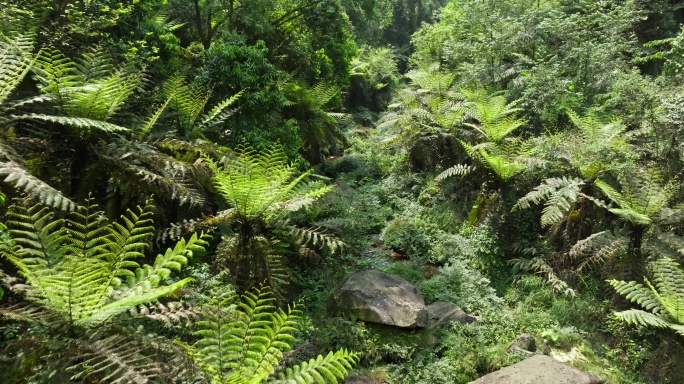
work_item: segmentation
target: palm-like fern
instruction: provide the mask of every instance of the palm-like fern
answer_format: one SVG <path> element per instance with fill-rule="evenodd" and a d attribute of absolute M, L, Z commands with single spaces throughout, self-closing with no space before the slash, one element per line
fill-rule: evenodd
<path fill-rule="evenodd" d="M 599 176 L 602 171 L 611 169 L 618 163 L 633 155 L 626 133 L 627 126 L 618 119 L 614 118 L 604 118 L 594 113 L 590 113 L 584 116 L 580 116 L 569 110 L 568 115 L 575 126 L 576 130 L 569 131 L 565 134 L 556 137 L 555 149 L 560 154 L 559 158 L 566 160 L 583 180 L 590 180 Z"/>
<path fill-rule="evenodd" d="M 527 123 L 526 120 L 518 118 L 514 115 L 522 109 L 514 107 L 521 101 L 517 100 L 508 103 L 505 97 L 499 93 L 494 93 L 490 94 L 483 90 L 474 91 L 464 90 L 462 92 L 466 97 L 468 102 L 461 106 L 465 118 L 476 120 L 474 123 L 467 122 L 463 124 L 476 130 L 482 137 L 481 141 L 498 143 L 508 136 L 520 127 Z"/>
<path fill-rule="evenodd" d="M 639 271 L 644 261 L 642 253 L 644 239 L 649 229 L 658 224 L 662 217 L 663 221 L 676 219 L 675 214 L 661 215 L 663 210 L 673 197 L 678 187 L 674 179 L 667 183 L 663 181 L 662 175 L 657 170 L 639 170 L 620 176 L 622 191 L 617 190 L 600 179 L 595 180 L 595 184 L 611 202 L 618 206 L 607 206 L 603 201 L 586 196 L 585 197 L 614 214 L 626 222 L 626 227 L 621 230 L 611 231 L 607 230 L 595 233 L 575 244 L 567 255 L 574 260 L 580 260 L 580 269 L 585 266 L 610 262 L 613 270 L 630 273 Z"/>
<path fill-rule="evenodd" d="M 453 74 L 447 74 L 436 71 L 418 71 L 414 70 L 406 74 L 407 78 L 411 80 L 411 87 L 401 91 L 397 102 L 389 106 L 390 111 L 383 116 L 378 123 L 378 128 L 383 129 L 398 126 L 400 130 L 399 134 L 403 137 L 403 142 L 410 142 L 412 137 L 421 132 L 451 131 L 463 118 L 463 113 L 458 107 L 463 97 L 451 89 L 455 78 Z"/>
<path fill-rule="evenodd" d="M 283 281 L 287 278 L 271 269 L 271 265 L 283 265 L 277 246 L 265 244 L 276 240 L 273 237 L 276 229 L 282 229 L 289 233 L 295 242 L 305 246 L 309 243 L 334 250 L 341 247 L 342 243 L 335 237 L 327 234 L 319 228 L 298 228 L 288 224 L 286 215 L 310 205 L 333 188 L 318 181 L 310 180 L 312 174 L 310 170 L 299 174 L 294 166 L 290 164 L 281 146 L 276 145 L 270 149 L 259 152 L 247 146 L 242 146 L 235 150 L 222 167 L 215 164 L 213 179 L 217 190 L 225 199 L 231 208 L 230 215 L 225 216 L 225 220 L 231 220 L 235 225 L 235 237 L 228 239 L 223 249 L 227 251 L 224 256 L 235 258 L 238 263 L 236 273 L 248 277 L 247 285 L 266 279 L 277 291 L 280 287 L 274 279 Z"/>
<path fill-rule="evenodd" d="M 38 205 L 28 208 L 14 206 L 10 208 L 8 226 L 13 245 L 4 247 L 1 252 L 18 270 L 30 288 L 24 292 L 26 299 L 65 317 L 70 325 L 86 327 L 94 327 L 140 304 L 152 301 L 170 293 L 188 283 L 189 278 L 170 285 L 161 284 L 161 280 L 170 276 L 172 270 L 180 270 L 194 251 L 202 250 L 206 243 L 205 235 L 194 235 L 188 240 L 181 239 L 174 247 L 159 255 L 152 265 L 141 265 L 134 260 L 141 257 L 153 234 L 151 223 L 151 207 L 138 208 L 138 212 L 129 211 L 127 215 L 122 217 L 123 223 L 105 223 L 101 212 L 94 210 L 96 206 L 90 205 L 72 214 L 72 219 L 55 219 L 48 208 Z"/>
<path fill-rule="evenodd" d="M 185 83 L 182 77 L 174 77 L 163 87 L 165 102 L 148 117 L 135 124 L 131 123 L 132 129 L 118 124 L 123 119 L 118 114 L 133 93 L 141 84 L 142 74 L 129 66 L 115 68 L 110 57 L 102 50 L 89 50 L 73 61 L 54 49 L 45 49 L 39 55 L 30 56 L 30 44 L 20 39 L 21 49 L 8 45 L 6 50 L 7 60 L 22 63 L 17 79 L 34 63 L 33 69 L 42 95 L 8 105 L 18 112 L 13 115 L 1 116 L 7 124 L 23 120 L 32 120 L 32 130 L 23 130 L 21 136 L 10 135 L 7 143 L 0 142 L 0 175 L 6 175 L 5 181 L 13 184 L 42 203 L 63 209 L 73 209 L 74 203 L 61 192 L 44 182 L 39 169 L 28 170 L 25 164 L 32 159 L 14 148 L 15 142 L 28 137 L 56 137 L 49 142 L 55 147 L 77 148 L 75 151 L 53 151 L 57 153 L 70 153 L 69 158 L 51 159 L 47 162 L 63 163 L 71 168 L 71 178 L 60 178 L 66 193 L 76 196 L 93 187 L 79 184 L 108 177 L 114 188 L 109 192 L 115 202 L 125 196 L 136 200 L 136 195 L 154 194 L 162 199 L 167 197 L 194 206 L 202 206 L 204 202 L 202 180 L 209 180 L 209 169 L 196 160 L 201 152 L 208 153 L 205 145 L 200 149 L 189 149 L 194 143 L 189 143 L 181 149 L 167 145 L 168 140 L 156 140 L 151 129 L 172 110 L 178 131 L 191 133 L 196 137 L 201 137 L 204 130 L 217 128 L 236 110 L 231 108 L 239 94 L 220 103 L 203 115 L 209 93 L 199 91 Z M 17 80 L 13 79 L 3 89 L 9 91 Z"/>
<path fill-rule="evenodd" d="M 285 352 L 291 348 L 298 330 L 299 312 L 297 303 L 284 309 L 274 307 L 275 298 L 267 287 L 250 292 L 246 292 L 238 299 L 231 295 L 216 295 L 205 312 L 201 321 L 195 323 L 199 330 L 194 333 L 202 338 L 191 347 L 186 346 L 191 356 L 203 369 L 212 383 L 220 384 L 227 383 L 256 384 L 264 382 L 281 383 L 336 383 L 344 379 L 358 359 L 358 354 L 343 350 L 313 359 L 276 374 Z"/>
<path fill-rule="evenodd" d="M 481 163 L 484 167 L 489 169 L 501 180 L 505 182 L 526 169 L 531 165 L 537 163 L 537 160 L 531 156 L 535 149 L 535 140 L 522 140 L 509 138 L 498 143 L 492 142 L 484 143 L 477 145 L 471 145 L 463 141 L 460 141 L 467 152 Z"/>
<path fill-rule="evenodd" d="M 461 92 L 465 95 L 467 101 L 454 105 L 453 109 L 461 115 L 465 126 L 473 128 L 477 134 L 475 140 L 477 144 L 472 145 L 460 140 L 461 143 L 470 156 L 480 161 L 485 167 L 493 171 L 495 175 L 503 181 L 507 181 L 516 174 L 526 169 L 533 159 L 531 155 L 534 148 L 534 140 L 525 141 L 508 136 L 526 123 L 526 120 L 518 118 L 514 115 L 521 109 L 515 107 L 519 100 L 507 103 L 506 98 L 498 93 L 489 94 L 485 90 L 473 91 L 465 90 Z M 438 181 L 454 175 L 466 176 L 473 168 L 463 165 L 457 165 L 444 171 L 436 177 Z"/>
<path fill-rule="evenodd" d="M 103 51 L 94 51 L 83 54 L 78 61 L 73 61 L 54 49 L 45 49 L 38 57 L 34 71 L 42 94 L 41 101 L 49 101 L 51 105 L 57 109 L 58 113 L 49 115 L 30 113 L 17 116 L 16 119 L 30 119 L 57 123 L 76 128 L 81 133 L 88 133 L 92 130 L 101 130 L 107 132 L 126 131 L 127 129 L 108 121 L 118 112 L 140 83 L 140 74 L 131 67 L 115 69 L 107 56 Z"/>
<path fill-rule="evenodd" d="M 139 208 L 122 217 L 121 223 L 106 223 L 94 205 L 89 204 L 66 219 L 55 218 L 48 208 L 39 205 L 28 208 L 14 206 L 10 208 L 8 222 L 10 241 L 2 245 L 0 254 L 17 268 L 25 284 L 8 283 L 12 289 L 24 297 L 25 302 L 0 308 L 0 314 L 18 320 L 41 324 L 47 328 L 49 337 L 69 351 L 56 356 L 71 361 L 63 363 L 76 372 L 72 378 L 94 377 L 99 382 L 147 382 L 161 372 L 154 361 L 145 356 L 146 347 L 127 337 L 108 333 L 110 321 L 142 304 L 148 303 L 173 292 L 191 280 L 187 278 L 171 284 L 164 284 L 162 280 L 168 278 L 173 270 L 180 270 L 196 250 L 202 250 L 206 242 L 206 235 L 194 235 L 188 240 L 183 239 L 164 253 L 157 256 L 154 263 L 141 265 L 136 260 L 141 258 L 152 236 L 151 207 Z"/>
<path fill-rule="evenodd" d="M 513 210 L 529 208 L 531 204 L 539 204 L 544 201 L 544 207 L 541 218 L 541 226 L 545 227 L 553 225 L 564 219 L 574 203 L 581 195 L 581 187 L 585 184 L 580 178 L 571 178 L 563 177 L 561 178 L 550 178 L 545 180 L 532 191 L 523 197 L 514 205 Z"/>
<path fill-rule="evenodd" d="M 20 34 L 10 37 L 0 33 L 0 126 L 5 126 L 15 120 L 11 113 L 22 102 L 14 102 L 9 98 L 34 65 L 38 55 L 34 54 L 34 40 L 31 34 Z M 75 206 L 73 202 L 51 186 L 31 174 L 26 168 L 23 160 L 10 145 L 0 140 L 0 175 L 5 176 L 4 182 L 14 184 L 16 188 L 22 189 L 28 194 L 49 205 L 66 209 L 71 209 Z"/>
<path fill-rule="evenodd" d="M 642 170 L 635 173 L 624 174 L 621 178 L 622 193 L 618 191 L 605 182 L 599 179 L 594 182 L 608 199 L 620 207 L 607 209 L 611 212 L 635 225 L 647 226 L 651 224 L 654 217 L 670 202 L 679 187 L 674 179 L 665 184 L 661 174 L 655 170 Z"/>
<path fill-rule="evenodd" d="M 346 118 L 344 114 L 330 112 L 329 104 L 340 94 L 340 87 L 322 82 L 309 86 L 302 82 L 290 82 L 283 85 L 283 91 L 286 98 L 285 107 L 286 116 L 296 119 L 299 127 L 299 134 L 304 144 L 305 155 L 311 162 L 319 162 L 323 154 L 336 154 L 340 144 L 346 143 L 346 139 L 340 128 L 339 120 Z"/>
<path fill-rule="evenodd" d="M 591 113 L 584 116 L 580 116 L 569 110 L 568 114 L 576 129 L 550 138 L 551 149 L 547 152 L 553 155 L 555 160 L 561 160 L 568 165 L 575 177 L 550 178 L 544 181 L 532 191 L 518 201 L 514 209 L 529 208 L 530 204 L 544 204 L 541 222 L 543 227 L 556 225 L 566 219 L 571 209 L 581 197 L 592 199 L 588 195 L 591 184 L 602 172 L 617 168 L 617 164 L 629 163 L 624 160 L 633 155 L 625 133 L 626 127 L 619 119 L 606 119 Z"/>
<path fill-rule="evenodd" d="M 223 167 L 217 171 L 214 177 L 215 186 L 224 197 L 230 206 L 236 208 L 236 220 L 248 223 L 255 220 L 274 221 L 280 218 L 286 213 L 300 209 L 309 205 L 322 195 L 330 191 L 332 187 L 324 185 L 318 181 L 309 181 L 312 171 L 307 171 L 298 175 L 295 167 L 289 163 L 281 145 L 276 145 L 272 148 L 259 152 L 247 146 L 242 146 L 235 150 L 231 157 Z"/>
<path fill-rule="evenodd" d="M 146 119 L 135 129 L 143 134 L 148 133 L 166 112 L 170 110 L 170 117 L 174 122 L 180 137 L 200 138 L 208 129 L 219 129 L 224 122 L 238 110 L 233 106 L 242 94 L 242 91 L 218 103 L 205 113 L 204 112 L 210 97 L 210 92 L 196 85 L 187 83 L 183 76 L 178 75 L 173 77 L 164 84 L 161 90 L 165 101 Z"/>
<path fill-rule="evenodd" d="M 617 317 L 631 324 L 660 328 L 670 328 L 684 337 L 684 272 L 675 260 L 668 258 L 661 258 L 654 263 L 654 285 L 645 277 L 644 281 L 645 285 L 632 281 L 628 282 L 613 280 L 609 281 L 619 294 L 623 295 L 631 301 L 638 304 L 648 311 L 633 309 L 615 313 Z"/>

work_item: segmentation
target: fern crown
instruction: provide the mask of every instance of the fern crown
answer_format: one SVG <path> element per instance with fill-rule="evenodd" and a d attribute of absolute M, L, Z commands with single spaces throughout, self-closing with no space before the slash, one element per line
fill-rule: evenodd
<path fill-rule="evenodd" d="M 191 279 L 184 279 L 169 285 L 162 284 L 162 280 L 170 276 L 171 272 L 182 268 L 195 251 L 202 250 L 206 242 L 206 235 L 194 235 L 188 240 L 181 239 L 174 247 L 157 256 L 153 265 L 140 265 L 137 261 L 148 247 L 153 231 L 151 224 L 151 207 L 147 205 L 123 216 L 121 223 L 107 223 L 95 206 L 89 203 L 86 207 L 72 213 L 69 219 L 56 219 L 48 208 L 38 205 L 28 208 L 14 206 L 10 208 L 8 225 L 12 243 L 3 247 L 0 253 L 17 267 L 29 287 L 23 291 L 28 300 L 58 314 L 74 326 L 94 327 L 121 313 L 170 293 L 188 283 Z"/>

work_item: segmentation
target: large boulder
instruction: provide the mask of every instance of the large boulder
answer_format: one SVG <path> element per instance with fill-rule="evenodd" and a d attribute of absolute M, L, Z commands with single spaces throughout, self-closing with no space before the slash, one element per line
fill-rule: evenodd
<path fill-rule="evenodd" d="M 431 328 L 441 326 L 449 323 L 453 321 L 464 323 L 480 322 L 481 321 L 480 317 L 469 315 L 459 307 L 453 303 L 442 301 L 438 301 L 428 306 L 428 326 Z"/>
<path fill-rule="evenodd" d="M 603 384 L 603 380 L 591 374 L 579 370 L 569 365 L 562 363 L 551 357 L 546 355 L 535 355 L 520 362 L 489 374 L 469 383 L 470 384 Z"/>
<path fill-rule="evenodd" d="M 427 309 L 423 299 L 412 284 L 400 277 L 374 270 L 365 270 L 351 275 L 344 281 L 336 291 L 331 299 L 331 306 L 333 311 L 344 315 L 350 316 L 363 321 L 405 328 L 420 328 L 427 327 L 428 323 Z"/>

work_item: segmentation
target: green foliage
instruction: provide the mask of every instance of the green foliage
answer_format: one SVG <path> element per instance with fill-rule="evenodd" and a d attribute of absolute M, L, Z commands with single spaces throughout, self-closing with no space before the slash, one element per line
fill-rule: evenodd
<path fill-rule="evenodd" d="M 417 260 L 425 260 L 430 248 L 430 243 L 428 238 L 422 229 L 412 220 L 399 218 L 390 222 L 383 232 L 383 240 L 386 246 L 390 248 L 404 253 L 410 258 Z"/>
<path fill-rule="evenodd" d="M 298 330 L 300 315 L 297 303 L 284 310 L 274 306 L 275 297 L 267 287 L 250 292 L 246 292 L 238 299 L 230 295 L 221 295 L 213 298 L 202 315 L 202 319 L 196 323 L 197 330 L 194 335 L 201 338 L 192 346 L 185 346 L 191 356 L 202 368 L 212 383 L 261 383 L 266 381 L 276 383 L 324 383 L 328 382 L 335 383 L 344 379 L 358 359 L 359 355 L 342 349 L 324 356 L 320 355 L 316 358 L 288 368 L 276 374 L 276 370 L 284 359 L 284 353 L 291 349 L 295 340 L 294 335 Z"/>
<path fill-rule="evenodd" d="M 366 108 L 374 112 L 379 112 L 387 107 L 393 94 L 398 88 L 400 80 L 396 62 L 397 58 L 389 48 L 373 48 L 366 45 L 360 49 L 358 57 L 351 64 L 351 81 L 348 99 L 346 103 L 357 108 L 362 107 Z"/>
<path fill-rule="evenodd" d="M 463 93 L 469 101 L 463 106 L 464 116 L 467 119 L 473 119 L 478 123 L 465 123 L 463 124 L 474 129 L 482 136 L 481 141 L 498 143 L 522 126 L 526 124 L 526 120 L 515 117 L 515 114 L 522 109 L 515 107 L 522 100 L 518 100 L 508 103 L 504 95 L 496 93 L 488 93 L 484 90 L 474 91 L 470 91 L 464 90 Z"/>
<path fill-rule="evenodd" d="M 35 303 L 64 318 L 70 326 L 95 327 L 122 313 L 171 293 L 188 283 L 191 279 L 184 279 L 170 285 L 162 284 L 162 280 L 168 278 L 173 270 L 180 271 L 195 251 L 201 251 L 206 244 L 206 235 L 194 235 L 188 240 L 182 239 L 172 248 L 156 257 L 154 264 L 141 265 L 134 260 L 141 257 L 152 236 L 151 218 L 151 207 L 139 208 L 122 217 L 124 224 L 104 222 L 100 211 L 96 211 L 96 206 L 90 204 L 81 210 L 73 212 L 70 219 L 55 219 L 49 209 L 38 205 L 28 208 L 13 206 L 10 210 L 9 231 L 11 242 L 3 246 L 2 255 L 16 267 L 31 289 L 19 289 L 28 301 Z M 5 314 L 21 316 L 21 311 L 14 312 L 10 310 Z"/>
<path fill-rule="evenodd" d="M 20 103 L 9 102 L 9 98 L 33 67 L 39 55 L 34 54 L 34 37 L 29 34 L 21 34 L 12 36 L 2 33 L 0 37 L 0 60 L 3 64 L 0 70 L 0 107 L 0 124 L 4 127 L 17 117 L 8 115 Z M 23 159 L 0 138 L 0 174 L 7 177 L 3 180 L 7 183 L 14 183 L 16 187 L 22 189 L 30 195 L 49 205 L 66 209 L 73 209 L 74 203 L 58 191 L 46 183 L 30 174 L 23 164 Z"/>
<path fill-rule="evenodd" d="M 530 204 L 538 204 L 544 201 L 544 208 L 542 212 L 541 221 L 542 227 L 550 226 L 558 223 L 565 218 L 572 206 L 578 199 L 581 195 L 581 187 L 586 184 L 581 180 L 577 178 L 570 179 L 566 177 L 560 178 L 550 178 L 545 180 L 532 191 L 523 197 L 514 205 L 513 210 L 530 208 Z"/>
<path fill-rule="evenodd" d="M 157 256 L 153 264 L 141 264 L 136 261 L 149 246 L 153 231 L 150 206 L 130 211 L 121 219 L 121 223 L 107 223 L 95 206 L 90 204 L 72 213 L 69 219 L 55 218 L 48 208 L 39 206 L 25 208 L 17 205 L 10 208 L 8 220 L 10 241 L 2 244 L 1 255 L 18 270 L 25 283 L 10 279 L 4 282 L 25 301 L 1 307 L 0 312 L 4 317 L 27 323 L 40 331 L 28 333 L 27 339 L 38 336 L 57 346 L 59 352 L 33 351 L 38 356 L 54 363 L 63 373 L 71 371 L 71 380 L 96 380 L 100 382 L 145 383 L 163 374 L 159 364 L 149 357 L 155 353 L 165 353 L 143 338 L 135 338 L 130 334 L 113 332 L 114 320 L 124 320 L 126 312 L 153 318 L 177 319 L 183 307 L 176 307 L 177 314 L 170 315 L 175 306 L 166 306 L 167 316 L 159 316 L 159 312 L 137 311 L 138 307 L 169 295 L 190 282 L 189 277 L 167 285 L 165 281 L 174 270 L 179 271 L 197 251 L 201 251 L 207 243 L 204 234 L 180 241 L 172 248 Z"/>
<path fill-rule="evenodd" d="M 617 292 L 633 302 L 638 304 L 649 312 L 633 309 L 614 313 L 618 318 L 628 323 L 659 328 L 668 328 L 684 336 L 684 278 L 684 272 L 675 260 L 667 258 L 661 258 L 654 263 L 654 286 L 644 277 L 644 284 L 633 281 L 629 282 L 613 280 L 608 281 Z"/>
<path fill-rule="evenodd" d="M 300 135 L 302 139 L 304 156 L 312 163 L 319 163 L 324 155 L 340 154 L 339 144 L 345 144 L 346 140 L 340 128 L 340 120 L 346 118 L 344 114 L 330 112 L 327 106 L 338 97 L 341 87 L 320 82 L 310 87 L 299 82 L 290 82 L 283 85 L 283 92 L 286 98 L 284 113 L 288 116 L 297 120 Z"/>
<path fill-rule="evenodd" d="M 324 247 L 334 252 L 343 246 L 342 242 L 321 228 L 312 227 L 302 228 L 289 224 L 287 220 L 289 214 L 309 206 L 333 188 L 315 180 L 309 180 L 312 175 L 311 170 L 298 174 L 297 169 L 288 160 L 281 146 L 277 145 L 259 152 L 247 146 L 242 146 L 235 150 L 220 168 L 216 163 L 212 165 L 214 171 L 213 180 L 216 188 L 231 208 L 218 220 L 225 221 L 230 220 L 234 225 L 233 236 L 225 237 L 220 248 L 220 258 L 233 259 L 234 272 L 245 280 L 241 284 L 250 284 L 264 279 L 279 292 L 289 279 L 277 237 L 278 233 L 289 235 L 286 241 L 298 244 L 304 254 L 311 253 L 306 246 Z"/>
<path fill-rule="evenodd" d="M 441 301 L 453 302 L 468 311 L 481 311 L 485 309 L 497 308 L 501 305 L 502 301 L 490 284 L 490 280 L 464 262 L 453 257 L 447 264 L 439 269 L 439 274 L 421 283 L 419 286 L 420 291 L 428 302 Z"/>
<path fill-rule="evenodd" d="M 621 178 L 623 191 L 619 192 L 608 184 L 598 178 L 595 183 L 607 198 L 620 207 L 618 208 L 607 208 L 610 212 L 636 225 L 650 225 L 654 217 L 668 204 L 675 194 L 678 188 L 676 180 L 672 180 L 665 185 L 662 175 L 657 170 L 645 170 L 625 175 Z"/>
<path fill-rule="evenodd" d="M 235 211 L 236 220 L 245 223 L 262 220 L 267 223 L 276 221 L 288 213 L 306 207 L 331 190 L 331 186 L 324 186 L 320 181 L 307 181 L 311 174 L 310 170 L 296 176 L 297 170 L 288 160 L 281 146 L 277 145 L 270 149 L 258 152 L 247 145 L 236 149 L 223 167 L 217 169 L 213 178 L 217 189 L 224 197 L 226 201 Z"/>
<path fill-rule="evenodd" d="M 465 142 L 461 141 L 462 145 L 471 156 L 476 159 L 486 168 L 490 169 L 496 177 L 505 182 L 517 174 L 527 169 L 529 165 L 535 164 L 536 162 L 532 155 L 535 150 L 535 140 L 508 139 L 500 143 L 485 143 L 477 145 L 471 145 Z M 443 178 L 447 176 L 444 173 L 437 176 Z M 451 173 L 448 169 L 446 172 Z"/>
<path fill-rule="evenodd" d="M 118 112 L 140 83 L 139 73 L 130 67 L 115 68 L 107 54 L 100 50 L 82 53 L 79 61 L 72 61 L 56 49 L 44 49 L 39 56 L 35 67 L 36 77 L 41 91 L 58 109 L 65 116 L 101 121 L 106 121 L 110 119 Z"/>

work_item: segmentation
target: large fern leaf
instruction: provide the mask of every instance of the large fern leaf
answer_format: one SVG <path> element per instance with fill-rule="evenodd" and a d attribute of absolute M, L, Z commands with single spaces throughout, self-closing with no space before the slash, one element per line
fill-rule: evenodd
<path fill-rule="evenodd" d="M 675 260 L 668 258 L 660 258 L 654 264 L 654 286 L 645 278 L 645 285 L 634 282 L 628 282 L 613 280 L 608 281 L 620 295 L 624 295 L 627 299 L 640 305 L 650 312 L 634 309 L 615 313 L 617 317 L 629 323 L 634 324 L 659 328 L 669 328 L 684 336 L 684 272 Z"/>
<path fill-rule="evenodd" d="M 270 380 L 269 383 L 285 384 L 288 383 L 335 383 L 342 382 L 358 360 L 359 356 L 355 353 L 351 353 L 344 349 L 341 349 L 334 353 L 330 352 L 325 357 L 320 355 L 316 358 L 287 369 L 279 374 L 277 379 Z"/>

